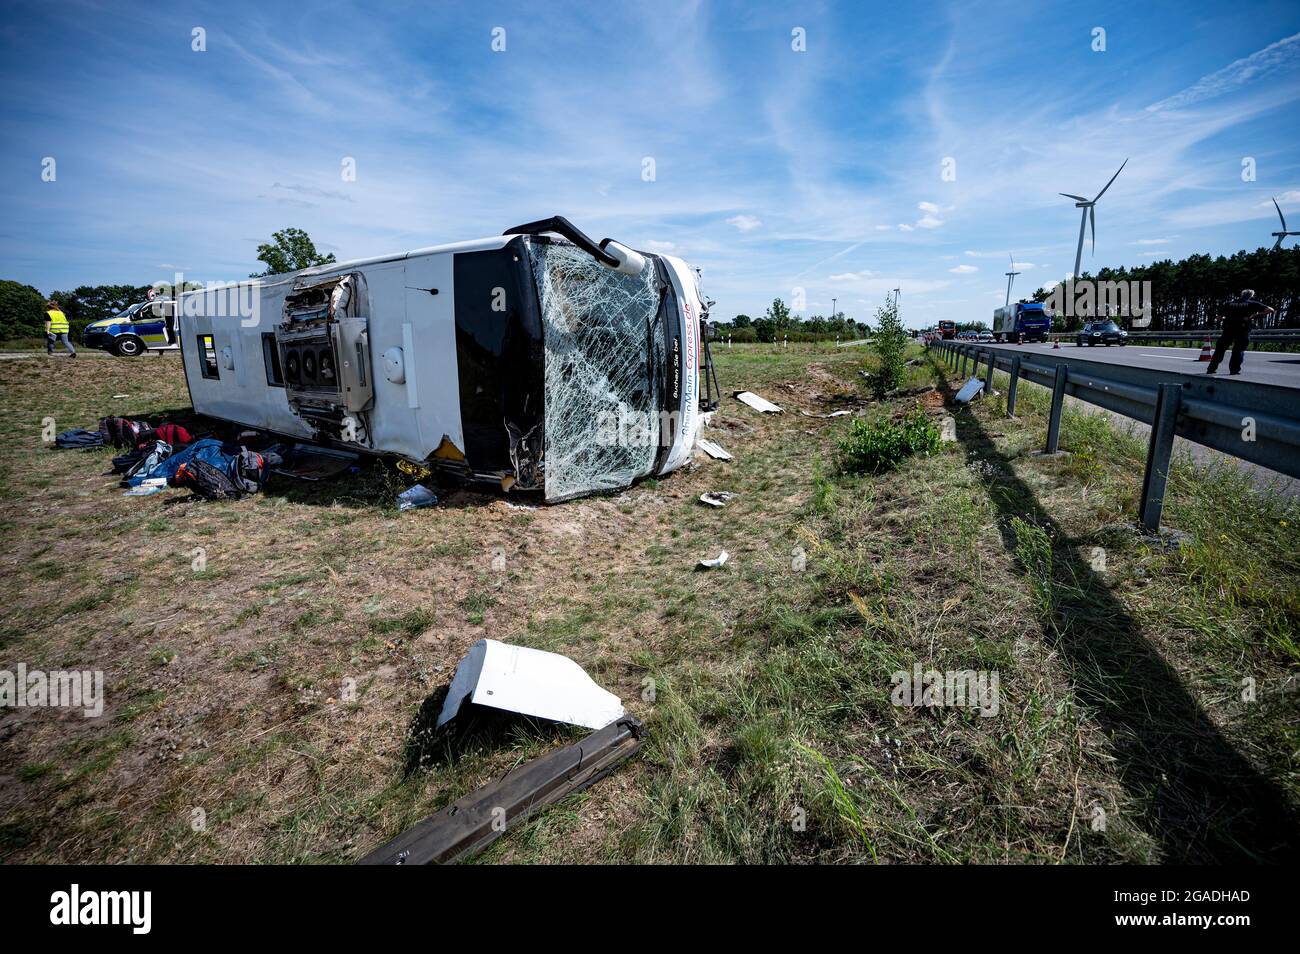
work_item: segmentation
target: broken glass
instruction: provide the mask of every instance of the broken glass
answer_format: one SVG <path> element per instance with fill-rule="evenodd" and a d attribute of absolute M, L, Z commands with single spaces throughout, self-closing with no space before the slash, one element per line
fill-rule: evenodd
<path fill-rule="evenodd" d="M 664 330 L 656 319 L 660 291 L 654 268 L 647 266 L 636 277 L 614 271 L 573 245 L 535 242 L 529 244 L 543 318 L 544 367 L 545 493 L 547 501 L 560 501 L 588 493 L 621 489 L 652 472 L 660 440 L 661 375 L 656 365 L 664 353 Z"/>

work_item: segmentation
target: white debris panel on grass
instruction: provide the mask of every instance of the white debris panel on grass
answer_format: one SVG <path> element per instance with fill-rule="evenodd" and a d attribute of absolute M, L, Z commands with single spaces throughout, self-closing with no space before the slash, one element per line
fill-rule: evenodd
<path fill-rule="evenodd" d="M 625 714 L 619 698 L 596 684 L 581 666 L 565 656 L 540 650 L 504 644 L 496 640 L 482 639 L 472 645 L 458 666 L 436 723 L 440 727 L 455 716 L 467 700 L 475 704 L 595 729 L 602 728 Z"/>
<path fill-rule="evenodd" d="M 777 414 L 784 413 L 782 408 L 775 404 L 751 392 L 743 391 L 733 393 L 735 398 L 748 406 L 763 413 L 773 413 Z"/>
<path fill-rule="evenodd" d="M 698 446 L 708 454 L 712 458 L 725 461 L 733 460 L 733 455 L 724 450 L 720 445 L 715 442 L 704 439 L 698 440 Z"/>

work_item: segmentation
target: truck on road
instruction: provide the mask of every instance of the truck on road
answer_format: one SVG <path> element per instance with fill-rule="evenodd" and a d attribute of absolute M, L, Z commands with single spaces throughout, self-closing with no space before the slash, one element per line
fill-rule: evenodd
<path fill-rule="evenodd" d="M 993 333 L 994 339 L 999 342 L 1046 342 L 1052 326 L 1051 318 L 1046 313 L 1042 303 L 1030 302 L 1018 302 L 995 310 Z"/>

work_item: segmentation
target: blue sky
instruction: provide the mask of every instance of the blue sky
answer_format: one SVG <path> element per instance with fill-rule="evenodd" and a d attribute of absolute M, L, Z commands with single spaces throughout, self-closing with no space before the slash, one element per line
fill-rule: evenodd
<path fill-rule="evenodd" d="M 286 225 L 303 229 L 344 260 L 499 233 L 508 226 L 559 212 L 593 235 L 678 254 L 701 267 L 718 318 L 760 313 L 773 297 L 806 297 L 806 313 L 829 313 L 832 296 L 850 316 L 869 319 L 888 289 L 901 286 L 904 317 L 914 327 L 945 317 L 986 320 L 1003 301 L 1009 252 L 1018 264 L 1022 294 L 1072 269 L 1079 213 L 1058 191 L 1095 195 L 1126 156 L 1129 165 L 1099 204 L 1096 256 L 1085 246 L 1084 269 L 1260 247 L 1278 226 L 1270 195 L 1300 228 L 1300 7 L 1293 3 L 915 4 L 718 2 L 287 4 L 227 2 L 212 4 L 8 3 L 0 33 L 0 274 L 50 291 L 82 284 L 168 280 L 177 266 L 195 280 L 240 278 L 257 268 L 255 246 Z M 56 181 L 41 181 L 43 157 L 56 158 Z M 206 30 L 206 52 L 191 50 L 194 28 Z M 344 156 L 356 159 L 355 182 L 341 176 Z M 792 50 L 793 29 L 805 30 L 806 51 Z M 491 49 L 495 27 L 505 29 L 505 51 Z M 1255 182 L 1241 178 L 1244 157 L 1254 159 Z M 1093 51 L 1095 27 L 1105 29 L 1105 52 Z M 956 180 L 943 178 L 945 157 L 955 160 Z M 654 159 L 654 179 L 643 179 L 645 157 Z"/>

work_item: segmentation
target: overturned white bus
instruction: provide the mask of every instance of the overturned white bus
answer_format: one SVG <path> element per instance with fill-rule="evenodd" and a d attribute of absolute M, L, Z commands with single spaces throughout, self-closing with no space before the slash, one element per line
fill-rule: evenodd
<path fill-rule="evenodd" d="M 596 244 L 561 216 L 508 229 L 502 236 L 328 266 L 183 295 L 178 305 L 183 361 L 193 407 L 201 414 L 305 441 L 374 454 L 390 454 L 510 489 L 542 491 L 548 503 L 626 487 L 642 477 L 665 474 L 690 461 L 700 429 L 717 405 L 717 388 L 707 343 L 707 309 L 694 270 L 678 257 L 636 252 L 608 239 Z"/>

